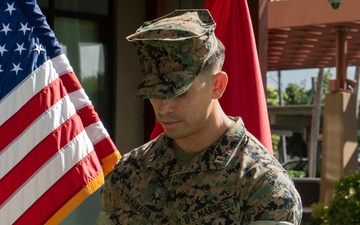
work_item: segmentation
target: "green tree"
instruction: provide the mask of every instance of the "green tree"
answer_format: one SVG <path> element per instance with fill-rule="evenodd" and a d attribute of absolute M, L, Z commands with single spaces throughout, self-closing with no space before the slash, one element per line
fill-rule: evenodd
<path fill-rule="evenodd" d="M 293 83 L 289 83 L 287 87 L 285 88 L 285 92 L 283 93 L 284 99 L 284 104 L 287 105 L 307 105 L 311 103 L 311 93 L 312 93 L 310 89 L 306 89 L 306 80 L 304 80 L 299 83 L 301 84 Z M 307 145 L 301 133 L 293 133 L 293 135 L 289 137 L 286 137 L 286 144 L 288 152 L 288 154 L 292 157 L 297 156 L 302 158 L 307 157 Z"/>
<path fill-rule="evenodd" d="M 283 91 L 284 105 L 308 105 L 312 103 L 312 99 L 313 95 L 312 90 L 306 88 L 306 80 L 304 80 L 299 83 L 289 83 L 284 92 Z M 307 144 L 303 137 L 302 133 L 295 133 L 290 137 L 286 138 L 288 153 L 291 156 L 307 157 Z M 328 90 L 328 83 L 332 76 L 331 70 L 327 68 L 323 75 L 322 90 L 322 103 L 324 102 L 325 94 Z M 278 95 L 277 89 L 270 89 L 268 88 L 267 92 L 268 96 L 267 102 L 269 106 L 272 105 L 278 105 L 279 100 Z"/>
<path fill-rule="evenodd" d="M 267 86 L 266 93 L 267 101 L 267 105 L 270 106 L 278 106 L 280 101 L 279 98 L 279 96 L 278 89 L 271 86 Z"/>
<path fill-rule="evenodd" d="M 325 95 L 328 91 L 329 81 L 331 78 L 333 74 L 332 74 L 330 69 L 328 69 L 324 72 L 323 76 L 322 93 L 321 99 L 321 103 L 324 104 L 325 100 Z"/>
<path fill-rule="evenodd" d="M 278 89 L 271 86 L 267 86 L 266 92 L 267 100 L 267 105 L 270 106 L 278 106 L 279 104 L 279 96 Z M 280 140 L 280 136 L 276 135 L 272 135 L 272 145 L 274 153 L 274 155 L 278 160 L 279 150 Z"/>
<path fill-rule="evenodd" d="M 284 94 L 283 92 L 284 100 L 284 104 L 287 105 L 307 105 L 311 103 L 311 90 L 307 90 L 306 87 L 306 80 L 304 80 L 300 82 L 300 84 L 293 83 L 289 83 L 285 90 Z"/>
<path fill-rule="evenodd" d="M 303 137 L 303 134 L 301 133 L 293 133 L 293 135 L 289 137 L 286 137 L 286 144 L 288 152 L 288 154 L 292 157 L 299 156 L 297 157 L 305 158 L 307 157 L 308 147 L 307 149 L 307 144 Z"/>

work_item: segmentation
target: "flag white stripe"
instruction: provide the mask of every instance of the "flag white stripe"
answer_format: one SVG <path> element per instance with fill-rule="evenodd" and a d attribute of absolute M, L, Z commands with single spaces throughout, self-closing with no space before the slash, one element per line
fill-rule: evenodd
<path fill-rule="evenodd" d="M 34 123 L 30 125 L 28 129 L 16 139 L 6 148 L 0 153 L 0 177 L 2 178 L 7 173 L 27 154 L 39 143 L 48 135 L 61 125 L 64 122 L 76 113 L 74 106 L 70 101 L 69 97 L 66 95 L 65 97 L 55 104 L 48 110 L 41 115 Z"/>
<path fill-rule="evenodd" d="M 83 131 L 71 141 L 52 158 L 27 182 L 6 202 L 0 210 L 0 218 L 6 218 L 1 220 L 1 224 L 12 224 L 42 195 L 56 182 L 68 171 L 92 151 L 93 151 L 93 147 L 85 131 Z"/>
<path fill-rule="evenodd" d="M 15 113 L 27 102 L 36 94 L 42 89 L 59 77 L 52 65 L 51 60 L 48 60 L 41 66 L 34 71 L 20 84 L 15 88 L 4 98 L 0 102 L 0 126 L 7 120 Z"/>
<path fill-rule="evenodd" d="M 68 58 L 63 54 L 60 55 L 51 59 L 51 60 L 56 71 L 59 75 L 61 78 L 61 76 L 73 71 L 73 69 L 70 64 Z M 86 94 L 84 90 L 85 89 L 79 89 L 79 90 L 69 93 L 71 101 L 74 103 L 75 107 L 77 110 L 92 104 L 89 98 Z"/>
<path fill-rule="evenodd" d="M 92 104 L 85 92 L 84 89 L 79 89 L 79 90 L 69 93 L 70 98 L 74 105 L 77 111 L 78 110 L 82 108 Z"/>
<path fill-rule="evenodd" d="M 109 136 L 109 135 L 106 129 L 104 129 L 103 123 L 100 121 L 97 122 L 92 124 L 85 128 L 93 144 L 95 144 L 107 137 Z M 84 89 L 80 89 L 69 93 L 70 98 L 74 105 L 76 109 L 77 110 L 81 109 L 87 106 L 92 105 L 92 103 L 89 98 L 86 94 Z M 52 59 L 51 59 L 53 63 L 55 69 L 61 78 L 62 74 L 63 75 L 73 71 L 73 69 L 70 64 L 68 58 L 63 54 L 62 54 Z"/>
<path fill-rule="evenodd" d="M 103 139 L 109 136 L 107 130 L 103 129 L 103 125 L 101 121 L 96 122 L 86 127 L 85 129 L 88 135 L 91 140 L 93 145 L 94 145 Z"/>
<path fill-rule="evenodd" d="M 64 54 L 62 54 L 58 56 L 51 59 L 52 62 L 55 69 L 59 75 L 60 76 L 72 71 L 73 71 L 73 68 L 72 68 L 68 59 Z"/>

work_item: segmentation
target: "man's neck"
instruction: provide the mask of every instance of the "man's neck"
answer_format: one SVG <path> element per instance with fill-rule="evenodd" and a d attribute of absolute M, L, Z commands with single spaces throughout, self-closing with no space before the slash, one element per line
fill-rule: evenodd
<path fill-rule="evenodd" d="M 218 119 L 208 121 L 206 126 L 199 132 L 191 136 L 182 139 L 178 139 L 174 140 L 179 147 L 185 151 L 192 153 L 198 152 L 203 150 L 218 140 L 221 136 L 225 134 L 229 127 L 232 123 L 232 120 L 228 118 L 225 114 L 224 114 L 219 117 L 216 118 Z"/>

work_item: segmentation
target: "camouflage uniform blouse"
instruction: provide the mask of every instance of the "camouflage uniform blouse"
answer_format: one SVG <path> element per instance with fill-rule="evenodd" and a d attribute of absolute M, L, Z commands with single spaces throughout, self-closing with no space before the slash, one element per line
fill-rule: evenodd
<path fill-rule="evenodd" d="M 180 168 L 173 152 L 173 141 L 165 135 L 161 135 L 156 139 L 128 153 L 121 158 L 102 189 L 101 194 L 102 208 L 97 223 L 102 225 L 111 224 L 211 224 L 300 224 L 302 213 L 302 206 L 300 197 L 291 180 L 282 167 L 252 135 L 247 132 L 239 118 L 231 118 L 237 121 L 219 140 L 210 146 L 186 165 Z"/>

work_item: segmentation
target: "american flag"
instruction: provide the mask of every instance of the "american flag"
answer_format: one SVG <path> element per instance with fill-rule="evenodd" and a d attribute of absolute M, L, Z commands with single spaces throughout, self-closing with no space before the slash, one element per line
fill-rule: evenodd
<path fill-rule="evenodd" d="M 99 188 L 104 183 L 104 176 L 110 172 L 120 155 L 95 111 L 93 106 L 79 82 L 67 58 L 63 53 L 56 38 L 35 0 L 0 0 L 0 224 L 57 224 L 88 196 Z"/>

